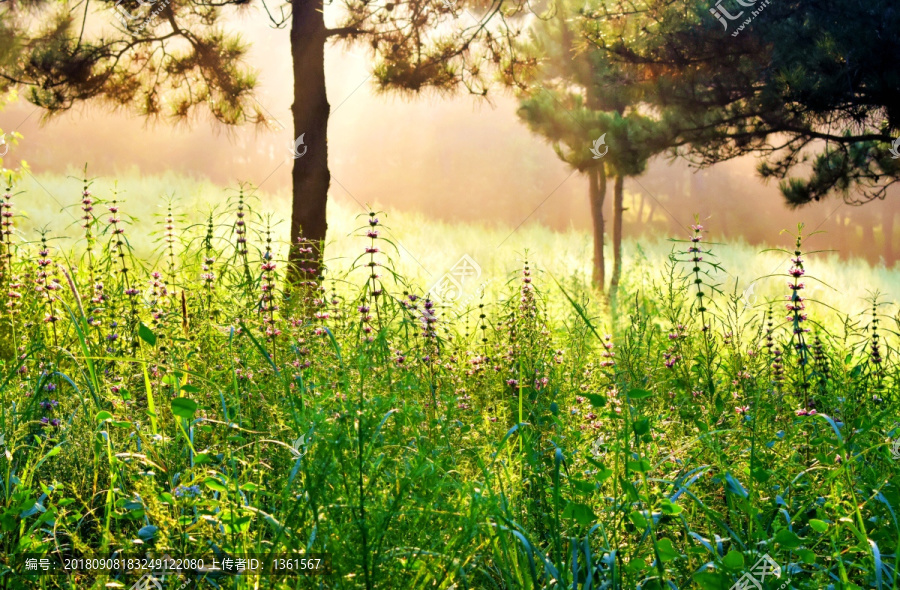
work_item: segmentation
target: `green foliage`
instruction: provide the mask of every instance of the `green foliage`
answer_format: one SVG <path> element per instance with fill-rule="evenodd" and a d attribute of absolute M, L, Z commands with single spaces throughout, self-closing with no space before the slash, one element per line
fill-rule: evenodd
<path fill-rule="evenodd" d="M 392 233 L 377 213 L 361 216 L 353 253 L 311 285 L 285 287 L 284 245 L 271 238 L 270 222 L 242 192 L 209 218 L 181 219 L 170 204 L 156 224 L 157 256 L 136 256 L 128 236 L 149 227 L 130 223 L 119 199 L 99 199 L 86 181 L 83 194 L 71 200 L 81 209 L 82 237 L 63 251 L 50 234 L 26 243 L 13 231 L 0 241 L 3 285 L 17 356 L 4 362 L 0 387 L 0 556 L 57 551 L 67 555 L 109 557 L 113 552 L 185 555 L 329 553 L 334 572 L 320 578 L 187 576 L 166 581 L 167 587 L 288 588 L 687 588 L 729 588 L 767 553 L 795 589 L 891 587 L 898 535 L 898 462 L 891 457 L 898 404 L 897 320 L 876 296 L 866 314 L 851 319 L 805 297 L 817 262 L 794 260 L 777 297 L 755 309 L 720 289 L 722 267 L 698 225 L 690 242 L 676 242 L 665 273 L 656 279 L 639 267 L 622 283 L 624 315 L 599 315 L 584 283 L 569 278 L 555 282 L 529 261 L 491 298 L 458 313 L 441 307 L 395 271 Z M 1 572 L 14 587 L 69 588 L 72 578 L 49 576 L 27 582 L 1 558 Z M 79 576 L 78 587 L 129 587 L 136 574 Z M 16 198 L 7 192 L 2 201 L 10 227 L 17 223 Z M 764 313 L 790 296 L 790 317 Z"/>
<path fill-rule="evenodd" d="M 763 178 L 777 178 L 789 205 L 796 206 L 840 193 L 848 202 L 885 198 L 887 189 L 900 179 L 900 168 L 892 147 L 900 131 L 899 78 L 891 57 L 900 51 L 896 37 L 886 33 L 900 27 L 900 16 L 891 0 L 870 1 L 863 9 L 853 0 L 838 0 L 823 4 L 794 0 L 763 2 L 725 2 L 649 0 L 637 2 L 614 0 L 587 8 L 581 20 L 593 50 L 629 75 L 621 78 L 644 103 L 643 110 L 656 114 L 669 144 L 699 164 L 708 165 L 751 153 L 763 157 L 758 171 Z M 610 22 L 623 32 L 610 35 Z"/>

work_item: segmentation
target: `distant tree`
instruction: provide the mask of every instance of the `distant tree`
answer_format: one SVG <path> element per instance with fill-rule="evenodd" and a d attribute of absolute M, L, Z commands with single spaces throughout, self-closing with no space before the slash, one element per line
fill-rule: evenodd
<path fill-rule="evenodd" d="M 25 97 L 51 114 L 65 111 L 81 101 L 97 101 L 151 118 L 164 117 L 184 121 L 203 108 L 220 124 L 266 123 L 269 117 L 253 99 L 257 78 L 243 63 L 248 49 L 238 33 L 223 30 L 227 19 L 254 4 L 264 8 L 277 29 L 289 26 L 294 77 L 293 130 L 298 142 L 292 171 L 293 191 L 290 235 L 295 241 L 301 234 L 317 246 L 315 264 L 305 264 L 298 277 L 313 280 L 318 274 L 326 232 L 326 207 L 330 176 L 327 155 L 327 129 L 330 110 L 326 95 L 325 45 L 335 41 L 357 42 L 372 51 L 375 77 L 380 89 L 416 93 L 430 88 L 444 93 L 462 86 L 475 95 L 487 95 L 492 71 L 513 78 L 519 62 L 511 48 L 520 31 L 511 21 L 526 10 L 525 0 L 340 0 L 335 26 L 326 26 L 323 0 L 290 0 L 275 7 L 263 0 L 102 0 L 97 3 L 38 0 L 26 3 L 10 2 L 3 15 L 3 23 L 23 33 L 15 44 L 0 44 L 0 79 L 27 90 Z"/>
<path fill-rule="evenodd" d="M 885 197 L 887 188 L 900 180 L 900 140 L 900 73 L 896 61 L 900 51 L 900 10 L 893 0 L 811 2 L 807 0 L 722 0 L 713 6 L 705 0 L 644 0 L 637 5 L 629 0 L 611 0 L 584 13 L 583 18 L 588 40 L 613 64 L 632 73 L 635 84 L 644 90 L 649 109 L 663 108 L 676 151 L 698 164 L 708 165 L 749 154 L 764 156 L 758 170 L 763 178 L 776 178 L 789 204 L 795 206 L 822 199 L 831 192 L 841 193 L 848 202 L 857 203 Z M 606 21 L 626 18 L 636 23 L 630 34 L 610 35 Z M 799 164 L 806 178 L 792 177 Z"/>
<path fill-rule="evenodd" d="M 524 50 L 535 59 L 535 66 L 529 70 L 530 76 L 519 87 L 520 107 L 518 113 L 531 129 L 548 140 L 561 160 L 588 177 L 593 229 L 593 281 L 601 289 L 605 289 L 605 258 L 604 249 L 605 223 L 603 211 L 608 175 L 614 177 L 612 215 L 613 270 L 609 290 L 615 292 L 621 275 L 624 201 L 624 177 L 642 174 L 651 155 L 663 150 L 662 136 L 654 119 L 639 112 L 640 97 L 626 78 L 629 74 L 593 48 L 585 47 L 584 34 L 573 3 L 561 0 L 554 5 L 554 17 L 536 22 Z"/>

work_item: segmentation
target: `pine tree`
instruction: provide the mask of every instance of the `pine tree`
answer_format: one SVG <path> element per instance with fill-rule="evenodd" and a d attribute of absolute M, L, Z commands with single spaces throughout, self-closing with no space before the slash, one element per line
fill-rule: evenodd
<path fill-rule="evenodd" d="M 715 4 L 699 0 L 674 3 L 667 0 L 644 0 L 637 5 L 627 0 L 612 0 L 583 14 L 583 26 L 592 45 L 618 67 L 631 73 L 637 86 L 643 88 L 648 110 L 662 109 L 676 152 L 703 166 L 750 154 L 764 157 L 758 171 L 764 179 L 777 178 L 789 205 L 798 206 L 840 192 L 849 203 L 884 198 L 887 188 L 900 180 L 900 139 L 900 72 L 895 63 L 900 51 L 900 11 L 893 0 L 809 2 L 805 0 L 721 0 Z M 629 19 L 636 25 L 628 35 L 609 36 L 604 23 L 612 19 Z M 806 167 L 805 178 L 793 177 L 799 164 Z"/>
<path fill-rule="evenodd" d="M 642 174 L 650 157 L 665 147 L 662 128 L 656 119 L 640 112 L 641 97 L 637 87 L 625 78 L 629 73 L 584 42 L 584 20 L 579 18 L 573 4 L 562 0 L 555 4 L 555 18 L 537 21 L 525 51 L 536 59 L 536 66 L 529 71 L 530 76 L 519 90 L 520 106 L 519 115 L 533 131 L 546 138 L 553 146 L 559 158 L 588 178 L 593 227 L 593 281 L 602 290 L 605 286 L 604 223 L 603 208 L 607 190 L 607 176 L 614 176 L 612 215 L 613 270 L 610 283 L 610 293 L 616 292 L 621 274 L 622 256 L 622 218 L 624 211 L 624 178 Z M 620 22 L 608 22 L 609 29 L 619 31 L 624 25 Z"/>
<path fill-rule="evenodd" d="M 513 79 L 521 63 L 512 49 L 521 30 L 514 24 L 525 9 L 525 0 L 490 3 L 483 0 L 343 0 L 332 9 L 339 22 L 327 27 L 323 0 L 291 0 L 276 8 L 260 0 L 224 0 L 216 3 L 197 0 L 103 0 L 92 4 L 40 1 L 10 4 L 3 15 L 3 26 L 19 32 L 15 43 L 0 41 L 0 81 L 25 89 L 26 99 L 53 115 L 84 101 L 100 102 L 154 119 L 188 120 L 204 109 L 218 124 L 268 124 L 268 116 L 253 99 L 257 78 L 244 61 L 248 48 L 236 31 L 226 31 L 227 19 L 257 1 L 278 29 L 289 27 L 294 79 L 293 130 L 299 144 L 292 171 L 293 191 L 290 235 L 294 245 L 302 234 L 316 249 L 313 263 L 306 262 L 295 278 L 307 281 L 317 279 L 327 227 L 326 208 L 330 176 L 328 165 L 327 132 L 330 107 L 326 98 L 325 44 L 338 41 L 363 45 L 371 51 L 378 88 L 414 94 L 429 89 L 447 93 L 461 87 L 476 95 L 486 96 L 494 74 Z M 299 251 L 293 249 L 291 262 L 299 261 Z"/>

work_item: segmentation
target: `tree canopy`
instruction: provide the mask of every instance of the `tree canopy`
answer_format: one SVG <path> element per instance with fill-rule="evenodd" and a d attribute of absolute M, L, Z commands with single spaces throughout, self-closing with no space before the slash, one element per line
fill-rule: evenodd
<path fill-rule="evenodd" d="M 703 166 L 749 154 L 761 155 L 760 176 L 778 179 L 789 204 L 797 206 L 838 192 L 854 203 L 884 197 L 888 187 L 900 180 L 900 161 L 889 151 L 900 129 L 900 70 L 894 62 L 900 51 L 900 9 L 890 0 L 876 0 L 863 4 L 846 0 L 813 1 L 797 0 L 721 2 L 713 8 L 701 1 L 646 0 L 637 4 L 620 0 L 604 3 L 584 13 L 589 45 L 604 50 L 606 58 L 631 72 L 636 88 L 645 88 L 644 97 L 669 128 L 670 141 L 677 153 Z M 613 35 L 603 23 L 609 20 L 634 22 Z"/>

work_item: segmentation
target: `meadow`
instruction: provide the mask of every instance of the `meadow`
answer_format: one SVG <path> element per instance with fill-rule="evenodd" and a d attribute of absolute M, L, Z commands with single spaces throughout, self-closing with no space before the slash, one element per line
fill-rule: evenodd
<path fill-rule="evenodd" d="M 717 242 L 715 220 L 697 220 L 678 237 L 627 241 L 624 281 L 612 299 L 590 288 L 590 236 L 543 229 L 444 224 L 422 215 L 383 212 L 348 201 L 332 206 L 325 272 L 311 285 L 289 285 L 288 278 L 287 245 L 283 199 L 244 188 L 226 190 L 182 178 L 128 179 L 117 185 L 43 175 L 6 191 L 0 204 L 0 266 L 2 289 L 0 420 L 0 579 L 4 588 L 129 588 L 141 579 L 163 588 L 508 589 L 701 588 L 896 589 L 900 524 L 898 388 L 898 272 L 816 252 L 815 227 L 789 228 L 767 249 Z M 330 571 L 319 575 L 265 575 L 191 571 L 141 578 L 142 572 L 79 571 L 65 575 L 25 571 L 22 560 L 31 555 L 77 558 L 259 556 L 293 559 L 326 554 Z"/>

